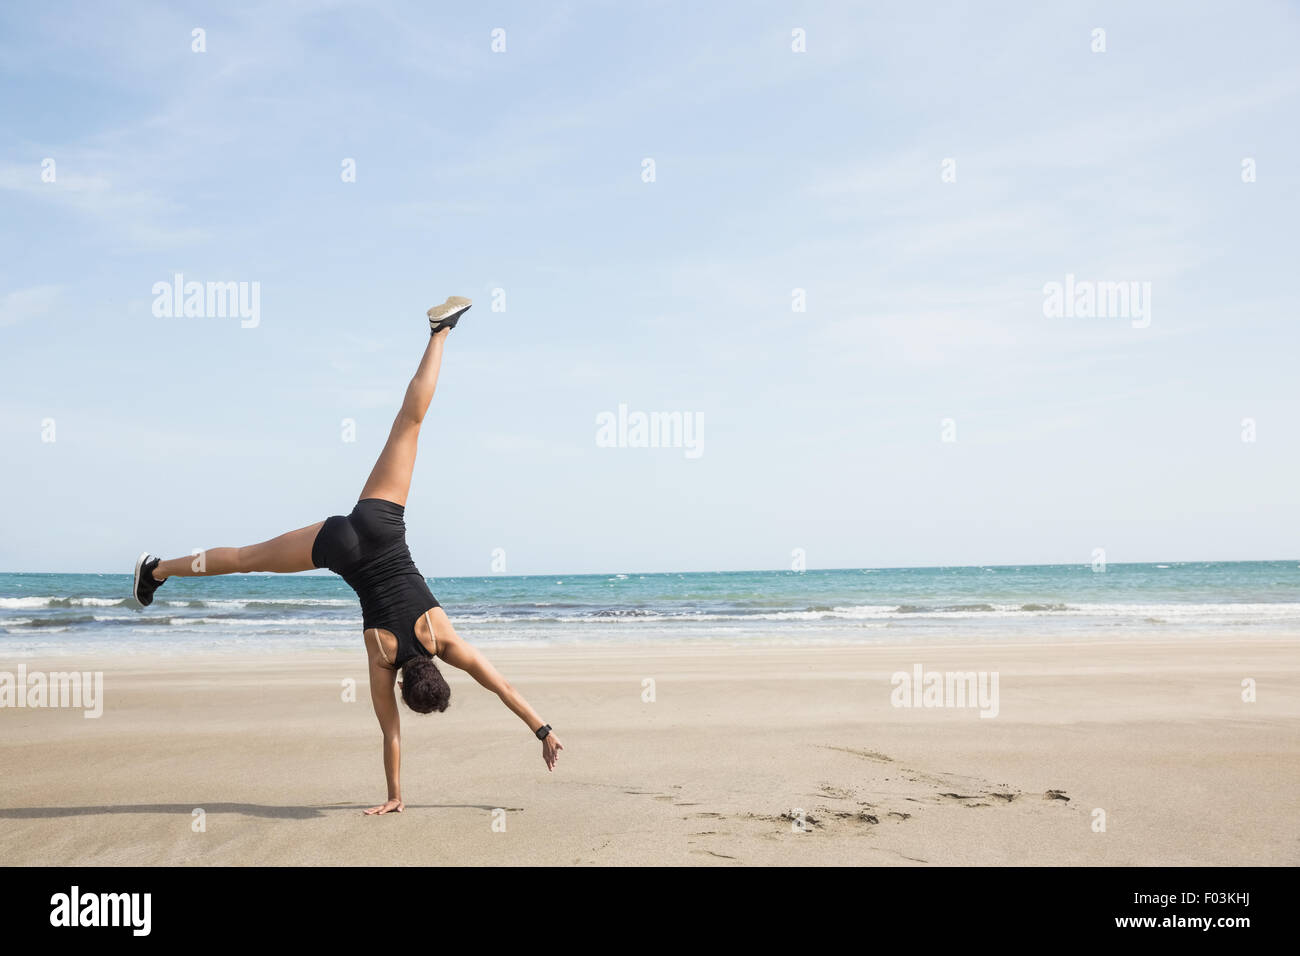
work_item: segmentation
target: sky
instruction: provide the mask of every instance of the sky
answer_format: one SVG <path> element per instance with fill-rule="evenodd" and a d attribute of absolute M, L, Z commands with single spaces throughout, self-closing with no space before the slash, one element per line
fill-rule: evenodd
<path fill-rule="evenodd" d="M 449 339 L 407 506 L 408 541 L 429 576 L 509 573 L 781 569 L 803 553 L 808 568 L 1090 562 L 1100 547 L 1109 561 L 1283 559 L 1299 553 L 1300 401 L 1296 223 L 1300 205 L 1300 9 L 1289 3 L 481 3 L 54 3 L 0 9 L 0 488 L 5 504 L 0 571 L 123 571 L 143 549 L 167 556 L 256 542 L 352 509 L 428 338 L 425 309 L 455 293 L 477 302 Z M 157 314 L 174 275 L 258 291 L 256 316 Z M 696 427 L 696 449 L 600 441 L 598 420 L 625 413 L 677 412 Z M 1121 282 L 1136 295 L 1119 315 L 1049 314 L 1047 288 Z"/>

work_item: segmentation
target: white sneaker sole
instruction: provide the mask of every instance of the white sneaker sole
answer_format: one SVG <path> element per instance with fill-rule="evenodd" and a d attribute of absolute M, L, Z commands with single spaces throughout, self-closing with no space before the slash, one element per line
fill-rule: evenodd
<path fill-rule="evenodd" d="M 133 580 L 132 598 L 142 607 L 144 607 L 143 603 L 138 599 L 140 576 L 146 560 L 150 557 L 150 552 L 143 552 L 138 558 L 135 566 Z"/>
<path fill-rule="evenodd" d="M 472 304 L 471 300 L 465 297 L 451 296 L 443 303 L 430 308 L 426 313 L 432 325 L 458 312 L 468 309 Z"/>

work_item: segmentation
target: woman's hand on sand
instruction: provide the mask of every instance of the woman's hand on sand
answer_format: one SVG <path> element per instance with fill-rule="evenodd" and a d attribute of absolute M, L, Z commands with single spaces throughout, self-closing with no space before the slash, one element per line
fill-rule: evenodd
<path fill-rule="evenodd" d="M 391 812 L 402 812 L 404 809 L 404 804 L 400 798 L 386 800 L 384 804 L 364 810 L 364 815 L 382 815 Z"/>
<path fill-rule="evenodd" d="M 558 760 L 558 752 L 564 749 L 557 736 L 552 731 L 542 742 L 543 758 L 549 770 L 552 771 Z"/>

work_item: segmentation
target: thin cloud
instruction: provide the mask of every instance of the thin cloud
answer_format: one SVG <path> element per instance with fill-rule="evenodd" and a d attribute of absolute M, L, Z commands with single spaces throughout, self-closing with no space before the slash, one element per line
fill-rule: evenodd
<path fill-rule="evenodd" d="M 0 327 L 10 326 L 41 317 L 49 313 L 55 305 L 59 295 L 59 287 L 51 285 L 41 285 L 11 292 L 0 298 Z"/>

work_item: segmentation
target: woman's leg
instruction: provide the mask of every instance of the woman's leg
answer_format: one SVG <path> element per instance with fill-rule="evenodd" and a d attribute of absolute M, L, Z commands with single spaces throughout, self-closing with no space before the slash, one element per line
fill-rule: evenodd
<path fill-rule="evenodd" d="M 209 549 L 192 556 L 164 560 L 151 572 L 154 579 L 159 582 L 170 576 L 206 576 L 255 571 L 289 573 L 314 569 L 312 549 L 316 536 L 324 522 L 322 521 L 257 544 L 235 548 L 226 547 Z"/>
<path fill-rule="evenodd" d="M 380 498 L 405 506 L 415 461 L 420 427 L 434 394 L 441 364 L 444 342 L 450 330 L 445 329 L 432 335 L 416 372 L 409 384 L 387 441 L 361 493 L 359 498 Z"/>

